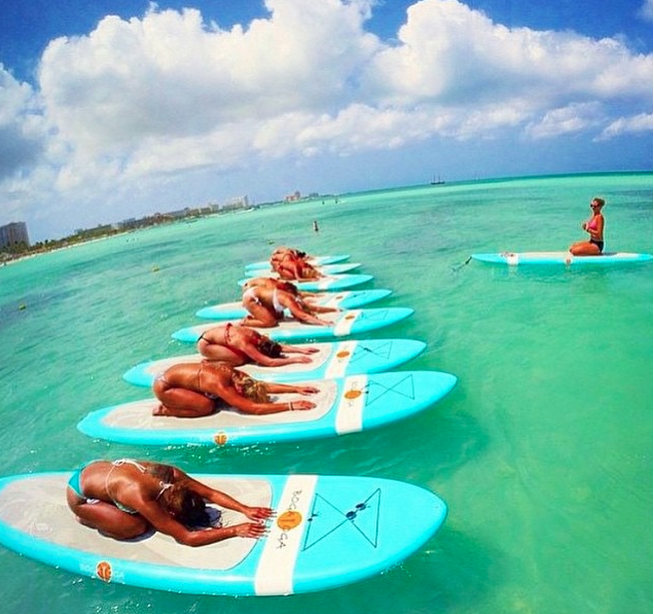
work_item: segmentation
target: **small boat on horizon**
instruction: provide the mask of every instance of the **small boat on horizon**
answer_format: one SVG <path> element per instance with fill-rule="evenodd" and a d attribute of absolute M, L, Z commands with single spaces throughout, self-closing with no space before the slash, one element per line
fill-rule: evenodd
<path fill-rule="evenodd" d="M 430 185 L 441 185 L 445 183 L 445 181 L 441 179 L 440 174 L 437 179 L 435 175 L 430 183 Z"/>

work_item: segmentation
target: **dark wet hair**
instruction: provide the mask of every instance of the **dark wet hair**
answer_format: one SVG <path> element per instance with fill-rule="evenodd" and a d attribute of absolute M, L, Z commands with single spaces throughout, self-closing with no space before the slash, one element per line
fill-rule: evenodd
<path fill-rule="evenodd" d="M 281 290 L 289 293 L 295 296 L 299 295 L 298 294 L 298 288 L 292 283 L 288 281 L 278 281 L 277 288 Z"/>
<path fill-rule="evenodd" d="M 206 504 L 203 498 L 183 484 L 179 483 L 174 483 L 164 494 L 164 499 L 167 509 L 175 518 L 179 522 L 184 525 L 189 529 L 211 526 L 211 518 L 207 510 Z"/>
<path fill-rule="evenodd" d="M 257 345 L 260 352 L 265 355 L 271 358 L 277 358 L 281 356 L 282 350 L 281 345 L 268 337 L 262 336 L 259 340 Z"/>

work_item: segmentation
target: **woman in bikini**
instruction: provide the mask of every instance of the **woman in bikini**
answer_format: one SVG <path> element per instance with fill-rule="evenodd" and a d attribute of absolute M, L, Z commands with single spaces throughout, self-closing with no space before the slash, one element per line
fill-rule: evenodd
<path fill-rule="evenodd" d="M 203 361 L 199 363 L 179 363 L 170 367 L 153 382 L 153 392 L 161 403 L 153 412 L 154 415 L 192 418 L 210 415 L 222 409 L 232 409 L 249 414 L 262 415 L 297 410 L 308 410 L 315 407 L 315 403 L 305 400 L 299 400 L 288 402 L 272 402 L 268 395 L 292 393 L 310 395 L 318 392 L 317 388 L 310 386 L 291 385 L 263 382 L 252 378 L 224 362 Z"/>
<path fill-rule="evenodd" d="M 197 343 L 198 351 L 205 357 L 210 360 L 227 362 L 234 366 L 254 363 L 265 367 L 276 367 L 291 364 L 310 364 L 312 360 L 308 355 L 318 352 L 318 348 L 279 344 L 251 328 L 227 323 L 212 328 L 202 333 Z M 288 356 L 284 354 L 296 354 L 296 356 Z"/>
<path fill-rule="evenodd" d="M 583 223 L 582 228 L 590 235 L 587 241 L 578 242 L 570 246 L 569 251 L 576 256 L 584 256 L 599 255 L 603 252 L 604 244 L 603 234 L 605 225 L 605 221 L 601 211 L 605 203 L 604 199 L 595 197 L 591 202 L 590 206 L 592 210 L 592 216 L 588 221 Z"/>
<path fill-rule="evenodd" d="M 270 259 L 271 268 L 284 280 L 292 280 L 315 279 L 323 277 L 322 273 L 308 262 L 306 258 L 306 254 L 290 248 L 280 247 L 275 250 Z"/>
<path fill-rule="evenodd" d="M 304 323 L 325 326 L 332 324 L 319 318 L 314 314 L 340 311 L 338 309 L 307 304 L 296 292 L 279 284 L 257 284 L 245 284 L 243 290 L 243 305 L 249 314 L 241 323 L 245 326 L 267 328 L 276 326 L 283 318 L 286 308 L 290 312 L 291 316 Z"/>
<path fill-rule="evenodd" d="M 172 537 L 181 544 L 192 546 L 202 546 L 233 537 L 258 538 L 266 532 L 264 522 L 273 515 L 273 510 L 266 507 L 252 507 L 240 502 L 223 492 L 213 489 L 190 477 L 178 468 L 153 462 L 122 459 L 116 461 L 96 460 L 85 465 L 73 474 L 67 488 L 67 502 L 80 523 L 115 539 L 123 540 L 136 538 L 154 529 Z M 251 521 L 223 527 L 215 518 L 216 508 L 207 509 L 206 502 L 244 514 Z"/>

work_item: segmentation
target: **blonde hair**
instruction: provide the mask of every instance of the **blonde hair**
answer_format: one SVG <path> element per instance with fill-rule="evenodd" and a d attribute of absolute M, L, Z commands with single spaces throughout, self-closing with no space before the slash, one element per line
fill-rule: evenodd
<path fill-rule="evenodd" d="M 253 379 L 249 377 L 244 377 L 239 383 L 242 395 L 257 403 L 266 403 L 270 402 L 269 396 L 266 389 L 266 385 L 264 382 Z"/>

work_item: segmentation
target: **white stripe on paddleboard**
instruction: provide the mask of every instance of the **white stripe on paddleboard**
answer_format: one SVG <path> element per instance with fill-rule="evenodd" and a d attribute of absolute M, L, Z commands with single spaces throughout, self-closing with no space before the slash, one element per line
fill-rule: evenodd
<path fill-rule="evenodd" d="M 333 277 L 327 276 L 322 279 L 323 280 L 317 281 L 317 289 L 320 290 L 328 290 L 330 285 L 334 282 Z"/>
<path fill-rule="evenodd" d="M 368 379 L 366 375 L 359 375 L 346 378 L 341 399 L 338 406 L 335 421 L 335 426 L 337 434 L 342 434 L 361 431 L 362 427 L 362 415 L 365 402 L 365 389 Z"/>
<path fill-rule="evenodd" d="M 256 595 L 292 594 L 294 570 L 309 514 L 318 478 L 318 475 L 293 475 L 288 477 L 277 508 L 277 515 L 270 529 L 255 574 L 254 587 Z"/>
<path fill-rule="evenodd" d="M 331 294 L 325 302 L 321 305 L 325 307 L 330 307 L 337 308 L 339 304 L 345 297 L 347 293 L 338 293 L 331 296 Z"/>
<path fill-rule="evenodd" d="M 509 253 L 511 254 L 508 254 L 506 259 L 508 265 L 517 265 L 519 262 L 519 257 L 518 255 L 514 253 Z"/>
<path fill-rule="evenodd" d="M 325 378 L 343 377 L 346 371 L 357 344 L 357 341 L 344 341 L 337 344 L 333 357 L 327 367 L 325 374 Z"/>
<path fill-rule="evenodd" d="M 361 310 L 347 310 L 336 324 L 334 328 L 334 334 L 337 336 L 343 336 L 348 335 L 351 331 L 353 325 L 356 320 L 360 314 Z"/>

